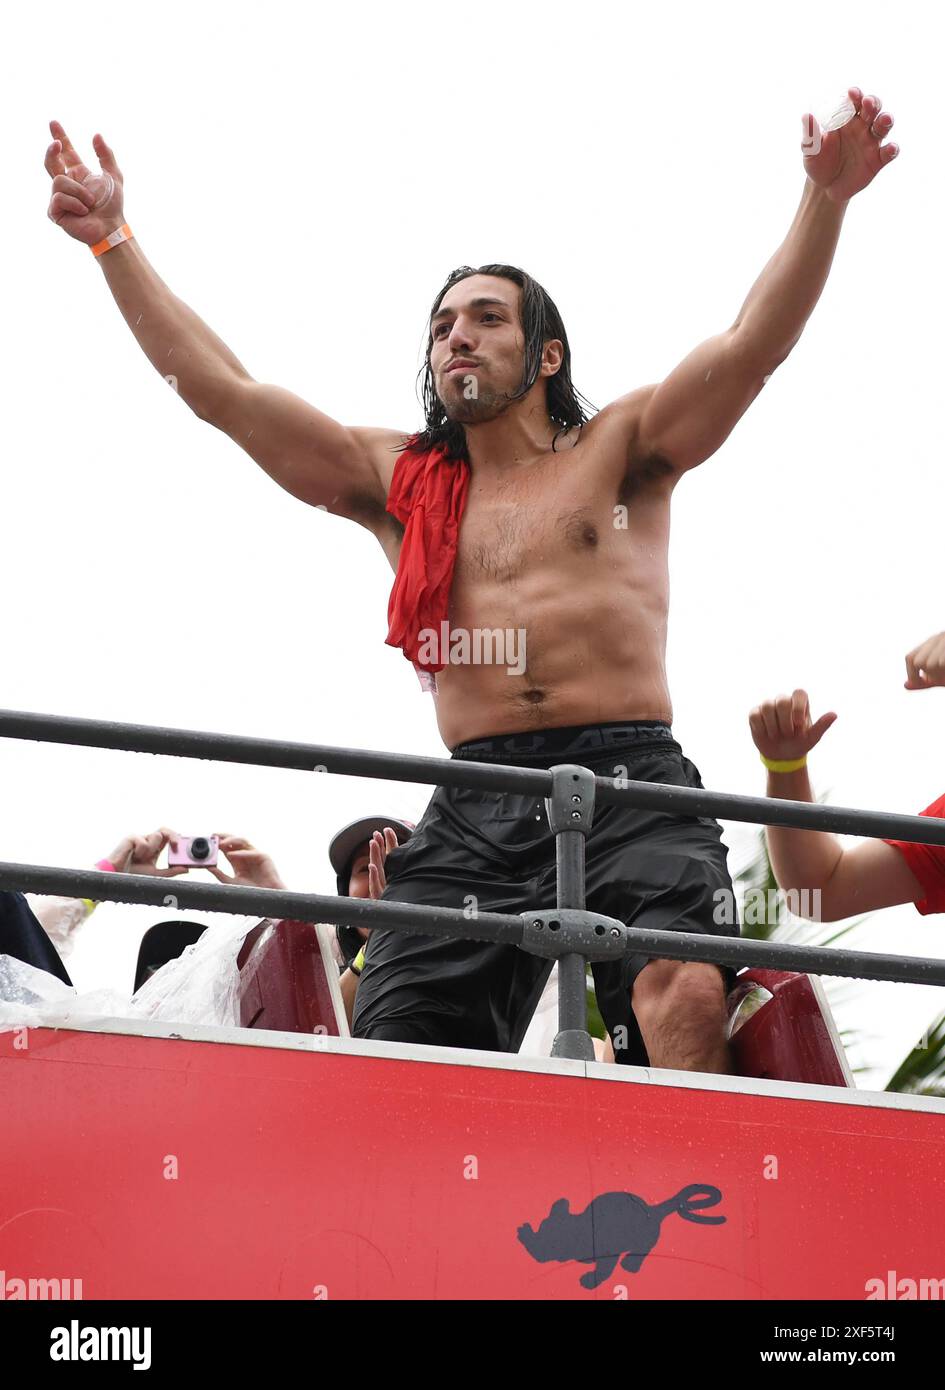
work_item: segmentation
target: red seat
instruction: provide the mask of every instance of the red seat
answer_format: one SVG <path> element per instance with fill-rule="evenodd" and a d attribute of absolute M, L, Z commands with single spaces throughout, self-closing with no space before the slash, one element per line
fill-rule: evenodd
<path fill-rule="evenodd" d="M 728 997 L 728 1017 L 737 1022 L 731 1041 L 735 1073 L 746 1077 L 848 1087 L 855 1085 L 819 979 L 807 975 L 756 968 L 741 973 Z M 296 921 L 264 921 L 247 935 L 237 961 L 241 978 L 241 1019 L 243 1027 L 291 1032 L 349 1036 L 338 983 L 338 971 L 329 945 L 331 930 Z M 736 1015 L 751 994 L 765 992 L 769 997 L 739 1025 Z"/>
<path fill-rule="evenodd" d="M 264 921 L 247 935 L 237 960 L 241 978 L 241 1021 L 243 1027 L 313 1034 L 349 1035 L 338 983 L 338 968 L 331 954 L 329 939 L 331 929 L 319 929 L 309 923 L 281 919 Z"/>
<path fill-rule="evenodd" d="M 728 1012 L 730 1021 L 749 994 L 760 987 L 772 996 L 730 1036 L 736 1074 L 748 1077 L 854 1088 L 855 1084 L 819 978 L 797 973 L 753 968 L 740 974 L 728 998 Z"/>

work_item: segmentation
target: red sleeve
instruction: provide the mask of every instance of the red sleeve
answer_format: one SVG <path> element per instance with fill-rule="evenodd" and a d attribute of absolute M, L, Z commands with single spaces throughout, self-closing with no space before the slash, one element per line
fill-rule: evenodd
<path fill-rule="evenodd" d="M 922 886 L 926 897 L 915 904 L 920 914 L 945 913 L 945 846 L 928 845 L 892 840 L 885 840 L 903 855 L 909 867 Z M 945 794 L 919 814 L 926 816 L 945 819 Z"/>

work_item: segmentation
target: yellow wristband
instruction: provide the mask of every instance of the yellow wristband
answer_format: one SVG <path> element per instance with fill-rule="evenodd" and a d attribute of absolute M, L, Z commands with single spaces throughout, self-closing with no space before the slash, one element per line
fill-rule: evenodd
<path fill-rule="evenodd" d="M 768 770 L 777 773 L 790 773 L 804 768 L 807 763 L 807 756 L 792 760 L 778 760 L 770 759 L 762 754 L 760 759 Z"/>
<path fill-rule="evenodd" d="M 357 955 L 351 963 L 351 967 L 356 974 L 360 974 L 364 966 L 364 946 L 359 951 Z"/>
<path fill-rule="evenodd" d="M 86 908 L 87 914 L 91 914 L 95 909 L 98 903 L 88 898 L 83 898 L 82 901 Z"/>

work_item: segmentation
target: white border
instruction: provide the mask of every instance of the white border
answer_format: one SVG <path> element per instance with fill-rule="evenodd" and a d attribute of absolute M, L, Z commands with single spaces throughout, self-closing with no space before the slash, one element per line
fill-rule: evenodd
<path fill-rule="evenodd" d="M 800 1083 L 628 1066 L 555 1058 L 543 1058 L 497 1052 L 458 1049 L 252 1029 L 170 1024 L 126 1019 L 74 1020 L 65 1015 L 36 1026 L 48 1029 L 267 1048 L 297 1052 L 318 1052 L 435 1064 L 567 1076 L 582 1076 L 589 1080 L 632 1085 L 645 1084 L 679 1089 L 740 1094 L 869 1108 L 914 1111 L 945 1116 L 945 1099 Z"/>
<path fill-rule="evenodd" d="M 339 969 L 332 950 L 332 944 L 335 938 L 335 927 L 325 924 L 315 924 L 323 968 L 327 979 L 337 1027 L 341 1038 L 349 1039 L 351 1035 L 341 990 Z"/>

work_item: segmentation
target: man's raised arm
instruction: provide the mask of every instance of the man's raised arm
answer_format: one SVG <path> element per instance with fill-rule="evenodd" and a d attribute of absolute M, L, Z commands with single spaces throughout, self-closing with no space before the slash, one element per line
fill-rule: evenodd
<path fill-rule="evenodd" d="M 98 256 L 106 280 L 125 319 L 147 357 L 198 417 L 225 432 L 284 488 L 303 501 L 360 522 L 376 533 L 390 519 L 384 511 L 397 449 L 405 435 L 395 430 L 345 427 L 283 388 L 255 381 L 231 351 L 201 319 L 163 283 L 132 236 Z M 46 151 L 45 166 L 54 183 L 48 216 L 73 238 L 93 248 L 124 226 L 123 179 L 113 153 L 99 134 L 92 141 L 103 173 L 94 175 L 79 158 L 60 122 L 49 123 L 54 139 Z"/>
<path fill-rule="evenodd" d="M 804 140 L 806 183 L 799 208 L 787 237 L 758 278 L 731 327 L 700 345 L 660 384 L 624 399 L 638 403 L 635 454 L 640 458 L 661 457 L 677 475 L 700 464 L 720 447 L 769 377 L 796 345 L 827 281 L 848 200 L 872 181 L 879 169 L 896 157 L 898 146 L 881 144 L 893 124 L 892 115 L 882 113 L 880 100 L 851 87 L 848 97 L 855 114 L 840 128 L 822 132 L 813 116 L 804 117 L 809 138 Z"/>

